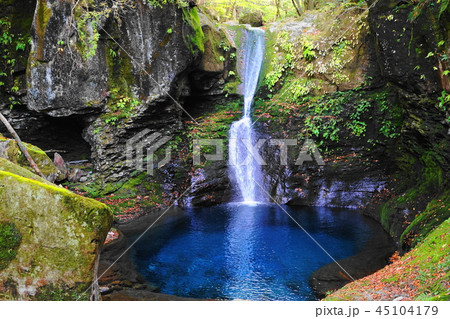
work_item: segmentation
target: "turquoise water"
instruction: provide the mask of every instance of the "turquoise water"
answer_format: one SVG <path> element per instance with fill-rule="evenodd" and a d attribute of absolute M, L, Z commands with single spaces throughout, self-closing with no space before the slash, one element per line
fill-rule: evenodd
<path fill-rule="evenodd" d="M 316 300 L 308 284 L 309 277 L 315 270 L 333 261 L 311 239 L 281 208 L 275 205 L 263 205 L 251 206 L 239 204 L 228 204 L 209 208 L 187 209 L 182 217 L 152 230 L 134 246 L 133 257 L 139 271 L 149 282 L 160 287 L 162 293 L 205 299 L 287 300 Z M 345 209 L 283 207 L 300 225 L 336 259 L 341 259 L 355 254 L 366 244 L 372 233 L 372 229 L 366 222 L 365 217 Z"/>

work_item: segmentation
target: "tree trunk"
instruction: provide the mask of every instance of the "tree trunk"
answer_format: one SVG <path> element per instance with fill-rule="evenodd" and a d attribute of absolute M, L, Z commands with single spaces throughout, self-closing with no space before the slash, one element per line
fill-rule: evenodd
<path fill-rule="evenodd" d="M 292 0 L 292 3 L 294 7 L 295 8 L 298 15 L 300 17 L 302 13 L 302 10 L 300 4 L 298 0 Z"/>
<path fill-rule="evenodd" d="M 19 148 L 26 158 L 30 164 L 31 166 L 39 176 L 45 179 L 47 179 L 46 178 L 40 170 L 28 152 L 26 148 L 22 143 L 21 139 L 20 138 L 14 129 L 0 111 L 0 119 L 6 127 L 17 143 Z"/>
<path fill-rule="evenodd" d="M 277 0 L 275 1 L 276 9 L 276 19 L 279 19 L 280 15 L 280 12 L 281 0 Z"/>

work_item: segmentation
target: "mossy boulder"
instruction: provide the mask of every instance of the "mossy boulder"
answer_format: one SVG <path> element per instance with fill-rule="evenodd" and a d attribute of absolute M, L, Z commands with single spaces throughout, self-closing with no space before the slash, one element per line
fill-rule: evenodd
<path fill-rule="evenodd" d="M 236 50 L 229 41 L 224 31 L 213 22 L 207 15 L 200 13 L 199 17 L 202 33 L 204 36 L 204 48 L 202 56 L 197 68 L 189 76 L 192 90 L 197 95 L 219 95 L 223 93 L 223 90 L 227 82 L 231 82 L 235 80 Z"/>
<path fill-rule="evenodd" d="M 36 163 L 39 168 L 46 178 L 51 182 L 64 180 L 65 174 L 58 169 L 53 163 L 53 162 L 44 151 L 37 147 L 33 145 L 27 143 L 23 143 L 30 155 Z M 12 162 L 20 166 L 25 167 L 30 171 L 34 172 L 29 163 L 24 155 L 20 150 L 16 141 L 9 139 L 0 136 L 0 157 L 7 159 Z"/>
<path fill-rule="evenodd" d="M 4 171 L 9 172 L 22 177 L 35 180 L 45 184 L 51 185 L 55 186 L 47 180 L 33 173 L 28 169 L 17 165 L 10 161 L 4 158 L 0 157 L 0 171 Z"/>
<path fill-rule="evenodd" d="M 63 188 L 52 185 L 11 162 L 1 159 L 0 164 L 0 253 L 2 260 L 0 267 L 0 299 L 43 300 L 87 300 L 94 294 L 96 286 L 95 282 L 99 252 L 113 221 L 111 211 L 107 206 L 96 201 L 76 195 Z"/>
<path fill-rule="evenodd" d="M 257 11 L 258 12 L 250 12 L 245 14 L 239 18 L 239 23 L 242 24 L 248 24 L 252 26 L 253 27 L 261 27 L 263 24 L 263 16 L 261 12 Z"/>

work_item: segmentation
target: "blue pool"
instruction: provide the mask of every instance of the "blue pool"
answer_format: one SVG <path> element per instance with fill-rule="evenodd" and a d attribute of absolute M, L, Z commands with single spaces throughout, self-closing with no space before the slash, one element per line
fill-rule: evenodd
<path fill-rule="evenodd" d="M 198 208 L 186 209 L 183 216 L 150 230 L 135 246 L 132 255 L 139 272 L 151 283 L 160 287 L 162 293 L 194 298 L 211 299 L 280 300 L 316 300 L 308 284 L 309 277 L 315 270 L 333 261 L 311 239 L 283 210 L 284 209 L 327 251 L 336 259 L 341 259 L 358 253 L 368 241 L 373 231 L 366 218 L 352 211 L 341 209 L 279 207 L 275 205 L 263 205 L 251 206 L 240 204 L 229 204 L 208 208 Z"/>

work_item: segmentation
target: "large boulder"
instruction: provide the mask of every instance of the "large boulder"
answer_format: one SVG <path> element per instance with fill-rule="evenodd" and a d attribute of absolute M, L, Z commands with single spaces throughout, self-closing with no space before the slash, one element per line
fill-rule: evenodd
<path fill-rule="evenodd" d="M 242 24 L 248 24 L 252 26 L 253 27 L 259 27 L 263 26 L 263 16 L 261 12 L 257 11 L 258 12 L 250 12 L 245 14 L 239 18 L 239 23 Z"/>
<path fill-rule="evenodd" d="M 65 174 L 55 166 L 53 162 L 45 152 L 39 148 L 33 145 L 27 143 L 23 143 L 28 152 L 46 178 L 51 182 L 64 180 Z M 22 153 L 16 141 L 9 139 L 5 138 L 0 135 L 0 158 L 4 158 L 20 166 L 28 168 L 31 172 L 35 172 L 25 157 Z"/>
<path fill-rule="evenodd" d="M 204 52 L 197 68 L 190 74 L 189 78 L 192 90 L 189 95 L 218 95 L 222 94 L 227 81 L 234 80 L 233 73 L 228 71 L 234 70 L 236 65 L 236 52 L 236 48 L 231 45 L 228 40 L 225 32 L 212 21 L 207 15 L 200 13 L 199 17 L 205 39 L 204 48 Z"/>
<path fill-rule="evenodd" d="M 55 186 L 15 164 L 0 158 L 0 299 L 41 300 L 87 300 L 98 296 L 96 280 L 99 251 L 113 222 L 112 213 L 108 207 L 96 201 L 76 195 L 60 187 Z"/>
<path fill-rule="evenodd" d="M 166 97 L 174 80 L 194 62 L 203 50 L 203 34 L 197 18 L 197 8 L 178 8 L 176 4 L 169 4 L 162 7 L 153 5 L 147 1 L 137 0 L 135 6 L 104 6 L 104 2 L 90 0 L 89 5 L 97 14 L 90 14 L 85 6 L 64 1 L 38 0 L 31 33 L 32 39 L 32 52 L 30 56 L 28 69 L 28 100 L 30 109 L 40 111 L 53 116 L 65 116 L 97 112 L 106 109 L 118 95 L 136 98 L 141 102 L 150 102 L 158 98 Z"/>

